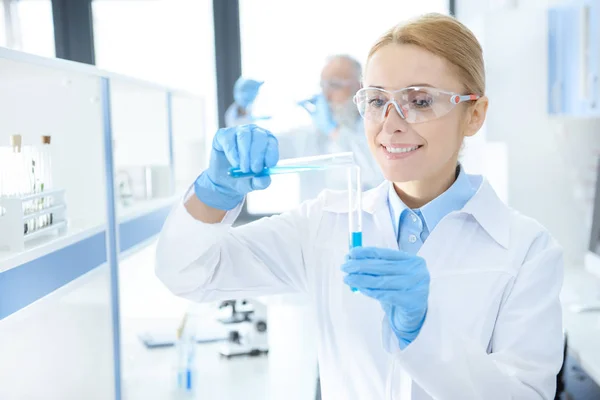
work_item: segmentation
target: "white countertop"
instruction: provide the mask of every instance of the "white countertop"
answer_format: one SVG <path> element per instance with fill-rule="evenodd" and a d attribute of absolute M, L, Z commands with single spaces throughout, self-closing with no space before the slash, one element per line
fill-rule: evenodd
<path fill-rule="evenodd" d="M 123 400 L 140 400 L 200 399 L 205 400 L 314 400 L 317 374 L 316 338 L 313 322 L 305 302 L 279 301 L 271 299 L 268 313 L 270 355 L 254 358 L 221 359 L 218 344 L 198 344 L 197 351 L 198 390 L 195 397 L 176 395 L 173 369 L 176 353 L 174 347 L 147 349 L 138 338 L 139 333 L 176 327 L 190 303 L 171 294 L 154 275 L 154 244 L 120 261 L 121 372 Z M 0 322 L 0 353 L 4 362 L 0 362 L 0 399 L 8 399 L 99 400 L 112 400 L 112 341 L 108 268 L 105 264 Z M 215 317 L 211 305 L 200 305 L 193 308 L 194 315 L 205 315 L 208 323 Z M 34 363 L 27 355 L 36 354 Z"/>
<path fill-rule="evenodd" d="M 198 389 L 194 398 L 210 400 L 281 400 L 314 400 L 317 376 L 316 333 L 307 303 L 301 299 L 282 300 L 274 297 L 269 299 L 268 326 L 270 352 L 268 356 L 225 359 L 219 355 L 220 343 L 198 344 L 197 351 Z M 167 327 L 177 327 L 181 317 L 188 308 L 190 303 L 172 295 L 154 275 L 154 245 L 121 261 L 121 274 L 122 370 L 124 399 L 185 399 L 174 392 L 175 384 L 173 370 L 176 354 L 174 347 L 147 349 L 138 338 L 139 334 L 146 331 L 160 331 Z M 215 326 L 213 305 L 194 305 L 192 312 L 202 317 L 208 326 Z"/>

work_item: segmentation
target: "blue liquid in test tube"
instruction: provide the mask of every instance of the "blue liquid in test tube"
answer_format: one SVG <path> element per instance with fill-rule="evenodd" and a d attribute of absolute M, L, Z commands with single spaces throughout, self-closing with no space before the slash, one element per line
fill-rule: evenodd
<path fill-rule="evenodd" d="M 348 182 L 349 228 L 349 240 L 350 248 L 362 246 L 362 193 L 360 168 L 355 165 L 348 168 Z"/>
<path fill-rule="evenodd" d="M 323 171 L 331 168 L 350 167 L 355 165 L 353 152 L 347 152 L 345 153 L 335 153 L 323 155 L 306 157 L 294 158 L 280 160 L 276 166 L 269 168 L 265 168 L 261 171 L 257 173 L 250 171 L 244 172 L 238 167 L 229 168 L 228 175 L 233 178 L 245 178 L 260 177 L 272 175 L 296 173 L 315 171 Z"/>
<path fill-rule="evenodd" d="M 247 172 L 242 172 L 240 168 L 230 168 L 227 174 L 233 178 L 241 178 L 262 177 L 266 176 L 284 174 L 306 172 L 313 171 L 317 171 L 326 169 L 325 167 L 317 165 L 305 165 L 301 166 L 277 166 L 270 168 L 264 168 L 261 172 L 255 173 L 251 171 Z"/>
<path fill-rule="evenodd" d="M 351 235 L 351 247 L 358 247 L 362 246 L 362 232 L 352 232 Z"/>

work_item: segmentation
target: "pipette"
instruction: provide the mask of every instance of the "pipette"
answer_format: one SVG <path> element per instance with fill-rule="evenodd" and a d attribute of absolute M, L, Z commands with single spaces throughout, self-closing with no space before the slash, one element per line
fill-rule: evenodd
<path fill-rule="evenodd" d="M 229 176 L 236 178 L 241 178 L 260 177 L 264 176 L 282 174 L 324 170 L 332 168 L 347 167 L 355 165 L 353 152 L 346 152 L 344 153 L 338 153 L 309 157 L 292 158 L 288 159 L 280 160 L 275 167 L 266 168 L 257 173 L 251 171 L 247 172 L 242 172 L 240 168 L 231 168 L 228 172 Z"/>

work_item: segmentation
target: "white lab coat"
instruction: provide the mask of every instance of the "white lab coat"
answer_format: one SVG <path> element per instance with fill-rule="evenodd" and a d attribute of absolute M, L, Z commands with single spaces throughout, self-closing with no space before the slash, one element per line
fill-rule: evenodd
<path fill-rule="evenodd" d="M 234 228 L 230 226 L 240 209 L 229 212 L 221 224 L 206 224 L 193 219 L 181 204 L 177 206 L 167 220 L 158 242 L 156 274 L 174 294 L 196 301 L 206 301 L 298 291 L 307 293 L 316 314 L 319 333 L 318 351 L 323 400 L 419 399 L 554 399 L 556 375 L 561 366 L 563 337 L 559 294 L 562 282 L 562 251 L 545 229 L 533 220 L 518 213 L 501 202 L 488 182 L 477 176 L 469 176 L 479 189 L 462 210 L 450 213 L 439 222 L 418 253 L 427 261 L 431 281 L 426 320 L 416 340 L 405 349 L 400 350 L 379 303 L 359 293 L 353 293 L 344 283 L 340 267 L 348 250 L 348 205 L 346 193 L 326 191 L 316 200 L 305 203 L 297 210 Z M 363 195 L 363 231 L 365 245 L 398 249 L 387 203 L 388 182 Z"/>

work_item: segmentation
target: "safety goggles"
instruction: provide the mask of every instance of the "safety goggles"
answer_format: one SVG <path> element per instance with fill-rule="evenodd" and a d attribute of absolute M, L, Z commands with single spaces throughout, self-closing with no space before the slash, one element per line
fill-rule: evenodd
<path fill-rule="evenodd" d="M 441 117 L 447 114 L 457 105 L 463 102 L 478 100 L 481 96 L 474 94 L 463 95 L 430 87 L 410 87 L 394 91 L 390 91 L 379 88 L 367 87 L 359 90 L 354 97 L 354 101 L 361 116 L 367 121 L 374 123 L 382 123 L 391 111 L 391 104 L 395 108 L 399 115 L 409 123 L 420 123 L 430 121 Z"/>

